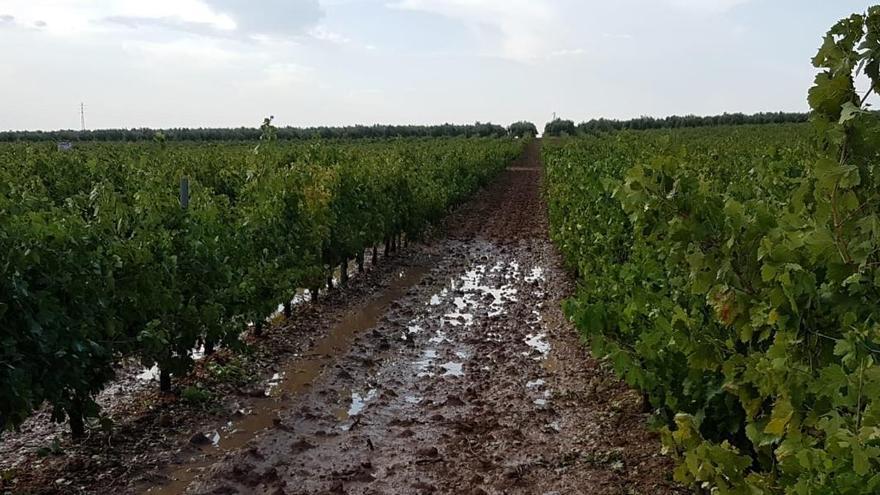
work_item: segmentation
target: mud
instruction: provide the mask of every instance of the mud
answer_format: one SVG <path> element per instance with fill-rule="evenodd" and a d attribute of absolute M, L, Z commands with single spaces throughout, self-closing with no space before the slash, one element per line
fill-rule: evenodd
<path fill-rule="evenodd" d="M 541 169 L 535 144 L 501 177 L 447 219 L 444 235 L 427 244 L 417 245 L 321 305 L 334 309 L 309 308 L 268 336 L 281 343 L 262 346 L 257 359 L 271 364 L 252 371 L 262 376 L 249 393 L 231 393 L 235 403 L 196 421 L 197 413 L 185 410 L 177 428 L 151 449 L 165 454 L 120 455 L 118 460 L 131 462 L 132 472 L 117 474 L 115 484 L 96 475 L 84 476 L 58 468 L 41 478 L 22 470 L 24 485 L 45 493 L 96 492 L 112 487 L 128 493 L 173 494 L 231 494 L 528 493 L 651 494 L 684 493 L 670 481 L 671 461 L 661 456 L 657 437 L 646 429 L 641 399 L 592 359 L 560 311 L 560 303 L 574 288 L 547 236 L 546 212 L 540 195 Z M 61 486 L 50 478 L 63 475 Z"/>

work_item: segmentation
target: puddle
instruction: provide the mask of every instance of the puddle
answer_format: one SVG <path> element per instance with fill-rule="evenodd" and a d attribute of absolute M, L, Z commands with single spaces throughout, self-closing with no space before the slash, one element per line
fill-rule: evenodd
<path fill-rule="evenodd" d="M 281 373 L 276 373 L 266 382 L 265 396 L 269 398 L 278 387 L 284 379 L 284 375 Z"/>
<path fill-rule="evenodd" d="M 375 399 L 378 393 L 378 389 L 370 389 L 364 394 L 357 392 L 352 392 L 348 394 L 350 402 L 347 409 L 339 409 L 336 414 L 337 419 L 342 422 L 346 421 L 355 416 L 359 415 L 370 402 Z M 346 431 L 352 426 L 350 425 L 342 425 L 340 428 Z"/>
<path fill-rule="evenodd" d="M 426 349 L 423 353 L 420 359 L 413 363 L 416 369 L 417 375 L 419 377 L 430 376 L 434 374 L 427 371 L 428 368 L 438 356 L 436 349 Z"/>
<path fill-rule="evenodd" d="M 532 283 L 545 280 L 544 273 L 544 269 L 540 267 L 533 267 L 530 274 L 523 279 L 528 283 Z"/>
<path fill-rule="evenodd" d="M 143 369 L 136 377 L 137 380 L 146 382 L 151 381 L 158 381 L 160 377 L 160 371 L 157 363 L 152 366 L 153 367 Z M 190 351 L 190 355 L 194 361 L 199 361 L 205 357 L 205 348 L 203 344 L 201 347 L 195 348 Z"/>
<path fill-rule="evenodd" d="M 525 340 L 525 343 L 534 351 L 536 351 L 543 356 L 547 356 L 552 348 L 546 338 L 546 333 L 540 333 L 538 334 L 529 334 Z M 529 355 L 529 353 L 524 353 L 525 355 Z"/>
<path fill-rule="evenodd" d="M 174 495 L 183 494 L 195 477 L 208 466 L 222 458 L 226 453 L 239 449 L 260 433 L 272 427 L 279 414 L 287 408 L 286 399 L 307 389 L 326 367 L 334 362 L 335 357 L 346 352 L 358 334 L 376 325 L 391 303 L 403 296 L 409 289 L 417 284 L 428 271 L 426 267 L 416 266 L 405 270 L 391 280 L 390 286 L 377 298 L 370 301 L 364 306 L 350 312 L 322 339 L 317 342 L 307 356 L 290 363 L 267 382 L 266 387 L 269 397 L 252 399 L 250 414 L 232 421 L 228 434 L 219 436 L 215 444 L 202 449 L 202 456 L 180 466 L 170 474 L 171 481 L 166 485 L 146 489 L 147 494 Z M 370 400 L 370 392 L 358 399 L 363 404 Z M 356 408 L 355 394 L 352 394 L 352 409 L 361 412 Z"/>
<path fill-rule="evenodd" d="M 150 368 L 145 369 L 135 377 L 141 381 L 159 381 L 160 373 L 158 365 L 155 365 Z"/>
<path fill-rule="evenodd" d="M 353 393 L 352 396 L 351 404 L 347 413 L 348 417 L 355 416 L 361 413 L 366 406 L 368 402 L 374 399 L 377 393 L 377 389 L 371 389 L 364 395 L 357 393 Z"/>
<path fill-rule="evenodd" d="M 548 401 L 552 396 L 552 392 L 549 390 L 544 390 L 539 398 L 533 400 L 533 404 L 540 406 L 545 406 L 548 402 Z"/>
<path fill-rule="evenodd" d="M 463 368 L 463 363 L 459 362 L 448 362 L 440 365 L 441 368 L 446 369 L 442 376 L 449 376 L 458 377 L 464 375 Z"/>

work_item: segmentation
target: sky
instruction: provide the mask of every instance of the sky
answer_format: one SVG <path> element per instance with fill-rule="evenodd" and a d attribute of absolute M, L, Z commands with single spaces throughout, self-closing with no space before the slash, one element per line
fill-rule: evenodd
<path fill-rule="evenodd" d="M 80 103 L 84 103 L 86 128 L 257 127 L 265 116 L 275 115 L 277 125 L 423 124 L 532 121 L 540 127 L 555 114 L 579 122 L 587 119 L 771 111 L 807 111 L 806 94 L 816 72 L 809 64 L 824 34 L 837 19 L 865 10 L 871 2 L 842 0 L 81 0 L 0 0 L 0 130 L 80 128 Z"/>

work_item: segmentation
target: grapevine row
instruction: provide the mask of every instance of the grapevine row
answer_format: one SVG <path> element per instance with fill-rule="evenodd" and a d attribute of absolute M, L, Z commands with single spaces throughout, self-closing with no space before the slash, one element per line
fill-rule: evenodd
<path fill-rule="evenodd" d="M 46 143 L 0 145 L 0 396 L 0 430 L 17 427 L 37 406 L 49 402 L 56 420 L 69 419 L 74 433 L 83 433 L 83 418 L 98 415 L 94 397 L 113 376 L 113 363 L 126 356 L 137 356 L 145 366 L 159 365 L 163 389 L 170 386 L 170 376 L 183 374 L 192 366 L 192 350 L 200 345 L 236 347 L 239 335 L 254 321 L 257 329 L 282 301 L 290 301 L 298 288 L 321 288 L 334 268 L 362 255 L 366 248 L 404 236 L 412 239 L 499 171 L 520 152 L 521 142 L 507 139 L 457 138 L 366 142 L 288 143 L 267 139 L 255 151 L 252 143 L 140 143 L 82 144 L 65 153 Z M 182 208 L 180 181 L 188 183 L 189 203 Z"/>
<path fill-rule="evenodd" d="M 593 350 L 632 385 L 644 391 L 660 422 L 666 451 L 680 462 L 674 474 L 679 481 L 720 494 L 880 494 L 880 222 L 880 117 L 865 106 L 869 96 L 855 91 L 856 74 L 863 74 L 870 84 L 868 94 L 880 89 L 880 7 L 835 24 L 813 62 L 820 71 L 810 92 L 811 124 L 731 128 L 628 132 L 544 144 L 552 237 L 580 278 L 578 294 L 566 303 L 566 310 L 593 345 Z"/>

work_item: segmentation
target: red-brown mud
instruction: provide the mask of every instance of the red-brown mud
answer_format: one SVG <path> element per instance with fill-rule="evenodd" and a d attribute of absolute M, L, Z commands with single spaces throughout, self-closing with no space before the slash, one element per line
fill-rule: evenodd
<path fill-rule="evenodd" d="M 641 399 L 592 359 L 559 307 L 574 287 L 547 235 L 546 210 L 540 195 L 542 171 L 535 142 L 518 162 L 448 219 L 444 237 L 415 246 L 358 282 L 346 303 L 335 301 L 339 309 L 305 317 L 271 332 L 304 341 L 279 354 L 265 353 L 271 363 L 259 388 L 269 393 L 261 397 L 235 396 L 235 406 L 197 421 L 185 420 L 164 445 L 173 455 L 144 454 L 151 462 L 130 461 L 135 469 L 117 484 L 119 492 L 163 494 L 294 494 L 469 493 L 578 494 L 683 493 L 670 480 L 671 462 L 660 455 L 659 439 L 647 430 Z M 108 481 L 60 470 L 72 482 L 70 492 L 92 493 L 110 488 Z M 189 441 L 204 433 L 207 441 L 195 446 Z M 42 492 L 68 492 L 55 484 Z M 37 480 L 22 486 L 39 487 Z"/>

